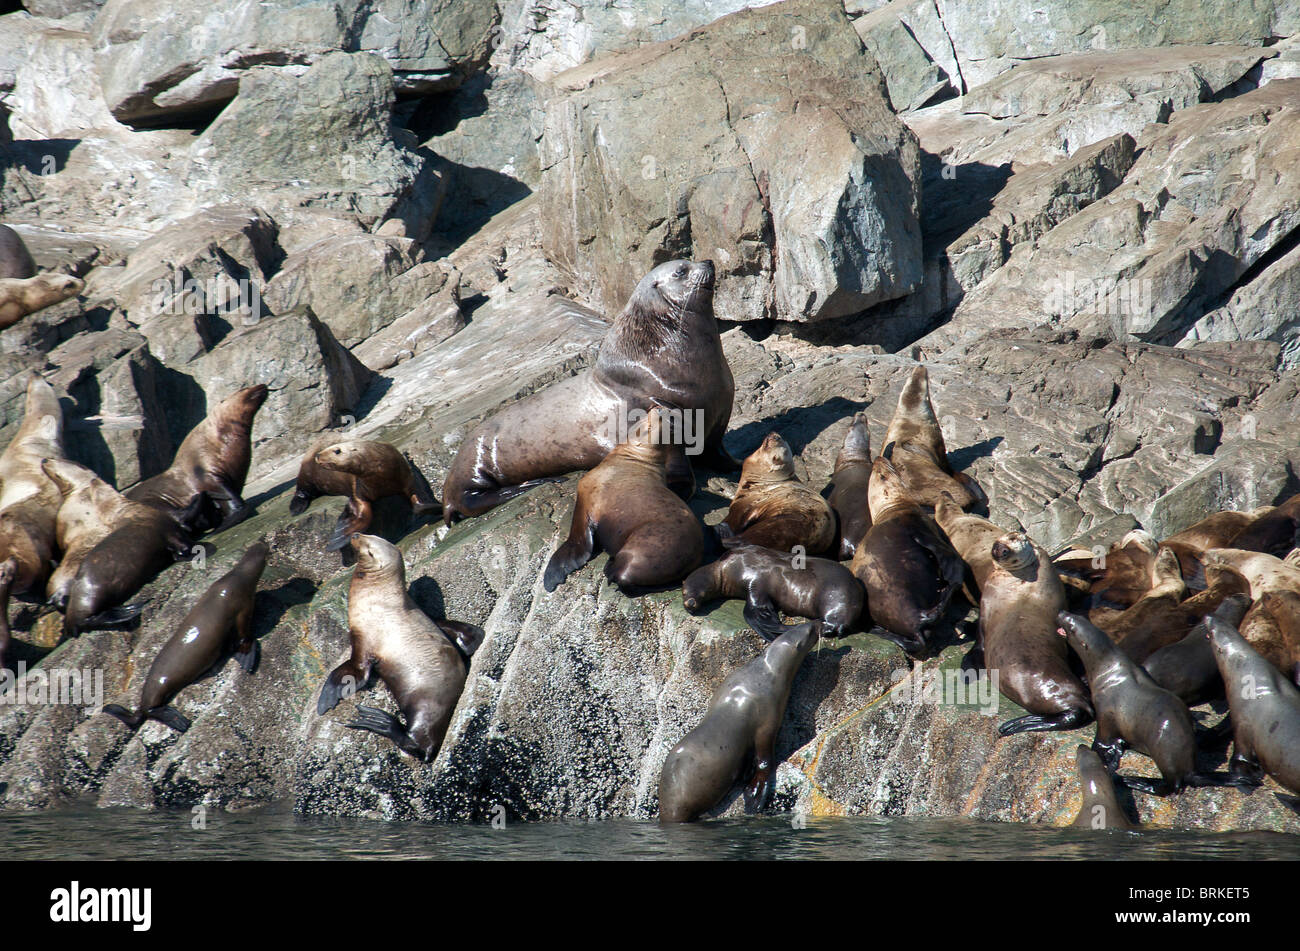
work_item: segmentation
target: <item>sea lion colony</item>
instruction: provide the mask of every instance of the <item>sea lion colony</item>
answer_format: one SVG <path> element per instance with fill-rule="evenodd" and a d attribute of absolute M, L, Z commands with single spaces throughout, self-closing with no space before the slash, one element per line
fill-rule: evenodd
<path fill-rule="evenodd" d="M 1216 513 L 1165 542 L 1135 531 L 1104 553 L 1070 551 L 1054 559 L 1031 539 L 981 516 L 988 497 L 972 477 L 951 467 L 922 365 L 907 380 L 878 456 L 873 457 L 864 415 L 851 418 L 826 491 L 799 481 L 789 444 L 771 432 L 744 462 L 735 498 L 723 522 L 709 530 L 685 504 L 695 488 L 692 460 L 720 472 L 738 468 L 722 447 L 735 391 L 712 311 L 712 262 L 673 261 L 643 278 L 607 334 L 594 367 L 500 410 L 467 436 L 447 473 L 441 507 L 417 467 L 394 447 L 381 442 L 319 442 L 304 457 L 289 512 L 298 516 L 320 495 L 348 498 L 327 548 L 348 548 L 356 563 L 349 593 L 350 655 L 321 686 L 318 715 L 382 679 L 406 720 L 360 705 L 348 727 L 378 733 L 426 763 L 435 758 L 484 631 L 467 624 L 430 618 L 410 599 L 401 550 L 366 532 L 374 500 L 404 497 L 415 519 L 441 511 L 447 522 L 473 517 L 540 484 L 580 469 L 569 534 L 548 563 L 544 588 L 553 594 L 602 549 L 610 555 L 604 571 L 627 597 L 678 585 L 689 612 L 723 597 L 745 600 L 745 619 L 771 646 L 721 684 L 697 726 L 666 755 L 660 787 L 661 821 L 687 821 L 716 811 L 741 784 L 755 809 L 763 807 L 772 789 L 779 729 L 799 666 L 820 639 L 870 631 L 920 659 L 956 637 L 949 606 L 963 598 L 980 612 L 968 666 L 998 674 L 1000 691 L 1028 712 L 1001 725 L 1002 734 L 1098 726 L 1092 752 L 1080 747 L 1079 771 L 1086 798 L 1077 825 L 1129 827 L 1111 786 L 1126 748 L 1155 759 L 1163 778 L 1118 777 L 1133 789 L 1167 796 L 1189 785 L 1258 785 L 1266 774 L 1300 794 L 1300 691 L 1300 568 L 1295 567 L 1300 497 L 1252 513 Z M 252 453 L 251 431 L 268 389 L 257 382 L 222 398 L 182 444 L 170 468 L 122 492 L 64 456 L 62 413 L 53 388 L 34 373 L 28 387 L 25 419 L 0 460 L 0 664 L 10 643 L 9 596 L 43 597 L 64 615 L 66 636 L 133 623 L 147 607 L 131 599 L 172 561 L 190 556 L 198 539 L 250 515 L 242 493 Z M 259 541 L 203 595 L 154 659 L 135 710 L 113 703 L 103 709 L 133 729 L 151 718 L 183 732 L 190 722 L 168 703 L 179 691 L 232 656 L 253 675 L 259 650 L 249 625 L 258 581 L 273 551 Z M 1226 700 L 1235 743 L 1229 774 L 1196 770 L 1197 734 L 1187 704 Z M 703 439 L 689 449 L 673 420 L 698 411 Z"/>

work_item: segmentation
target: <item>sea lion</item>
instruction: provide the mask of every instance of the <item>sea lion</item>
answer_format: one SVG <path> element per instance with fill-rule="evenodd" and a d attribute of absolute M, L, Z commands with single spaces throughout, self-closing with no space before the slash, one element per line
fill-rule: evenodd
<path fill-rule="evenodd" d="M 1219 670 L 1225 684 L 1234 736 L 1234 746 L 1229 769 L 1230 782 L 1235 785 L 1256 786 L 1262 782 L 1262 773 L 1267 773 L 1293 793 L 1300 795 L 1300 691 L 1273 666 L 1258 654 L 1233 627 L 1211 617 L 1207 624 Z"/>
<path fill-rule="evenodd" d="M 264 383 L 241 389 L 218 403 L 184 439 L 168 469 L 135 485 L 124 493 L 128 498 L 160 509 L 174 511 L 187 509 L 196 493 L 204 493 L 218 508 L 216 523 L 206 527 L 227 528 L 247 518 L 253 511 L 241 496 L 251 461 L 251 433 L 254 417 L 265 401 L 269 391 Z"/>
<path fill-rule="evenodd" d="M 140 615 L 144 603 L 126 604 L 128 600 L 173 562 L 190 556 L 204 510 L 204 496 L 200 493 L 193 496 L 186 508 L 174 511 L 139 503 L 123 507 L 114 528 L 84 554 L 71 584 L 67 589 L 64 629 L 69 636 L 77 636 L 86 630 L 123 624 Z"/>
<path fill-rule="evenodd" d="M 75 296 L 84 289 L 84 281 L 71 275 L 48 273 L 22 279 L 0 279 L 0 330 L 11 326 L 26 316 Z"/>
<path fill-rule="evenodd" d="M 1203 558 L 1208 572 L 1210 569 L 1236 572 L 1242 576 L 1249 585 L 1252 598 L 1258 600 L 1266 591 L 1287 590 L 1300 593 L 1300 564 L 1294 564 L 1267 553 L 1232 548 L 1208 549 Z"/>
<path fill-rule="evenodd" d="M 667 755 L 662 768 L 658 794 L 661 824 L 691 821 L 716 806 L 743 775 L 748 762 L 753 761 L 754 770 L 745 790 L 747 802 L 758 811 L 764 808 L 773 788 L 776 738 L 780 730 L 793 681 L 803 661 L 820 636 L 821 622 L 813 621 L 789 627 L 769 644 L 763 654 L 727 678 L 714 694 L 700 724 L 684 736 Z"/>
<path fill-rule="evenodd" d="M 301 514 L 315 497 L 322 495 L 347 495 L 348 502 L 327 545 L 327 550 L 337 550 L 345 546 L 353 534 L 365 533 L 373 518 L 372 503 L 385 497 L 400 496 L 409 500 L 416 516 L 440 513 L 441 507 L 424 479 L 407 457 L 392 445 L 378 441 L 348 440 L 324 445 L 309 454 L 300 465 L 295 493 L 290 503 L 291 514 Z"/>
<path fill-rule="evenodd" d="M 0 223 L 0 280 L 13 279 L 26 279 L 35 276 L 37 272 L 36 265 L 20 235 L 13 229 Z"/>
<path fill-rule="evenodd" d="M 1255 651 L 1293 681 L 1300 685 L 1300 593 L 1286 589 L 1264 590 L 1240 623 L 1239 632 Z"/>
<path fill-rule="evenodd" d="M 799 558 L 783 552 L 746 544 L 731 548 L 717 561 L 694 570 L 682 584 L 683 605 L 694 614 L 708 601 L 719 598 L 745 598 L 745 621 L 758 633 L 769 639 L 785 632 L 777 610 L 791 616 L 822 620 L 824 633 L 837 637 L 847 632 L 862 614 L 865 598 L 863 586 L 845 565 L 825 558 Z"/>
<path fill-rule="evenodd" d="M 46 585 L 47 602 L 61 610 L 66 604 L 67 591 L 85 554 L 112 530 L 127 500 L 85 466 L 66 460 L 45 458 L 41 463 L 43 471 L 58 487 L 63 499 L 56 513 L 55 536 L 60 558 Z"/>
<path fill-rule="evenodd" d="M 1073 729 L 1089 722 L 1095 714 L 1086 688 L 1071 669 L 1065 644 L 1056 634 L 1056 616 L 1065 607 L 1065 588 L 1046 551 L 1021 532 L 1008 532 L 999 537 L 989 549 L 992 565 L 981 588 L 978 641 L 986 670 L 996 672 L 999 691 L 1029 713 L 1001 724 L 998 733 L 1008 736 L 1023 732 Z"/>
<path fill-rule="evenodd" d="M 34 374 L 28 382 L 23 421 L 0 458 L 0 564 L 9 564 L 13 574 L 7 586 L 8 593 L 23 595 L 41 588 L 49 574 L 56 543 L 56 517 L 63 497 L 58 487 L 45 473 L 41 464 L 44 457 L 63 458 L 62 413 L 53 387 Z M 9 638 L 0 635 L 0 665 L 4 664 Z M 0 599 L 0 613 L 8 613 L 8 598 Z"/>
<path fill-rule="evenodd" d="M 1225 511 L 1214 513 L 1183 530 L 1161 540 L 1160 548 L 1174 551 L 1180 562 L 1180 571 L 1189 587 L 1200 591 L 1205 585 L 1202 557 L 1205 551 L 1212 548 L 1228 547 L 1234 538 L 1259 517 L 1261 513 L 1272 509 L 1265 509 L 1252 512 Z"/>
<path fill-rule="evenodd" d="M 1112 776 L 1097 754 L 1089 746 L 1079 745 L 1076 749 L 1076 766 L 1083 797 L 1082 805 L 1072 825 L 1081 828 L 1130 830 L 1136 828 L 1118 802 Z"/>
<path fill-rule="evenodd" d="M 828 499 L 831 509 L 835 514 L 839 539 L 838 558 L 843 561 L 851 560 L 859 543 L 872 523 L 867 498 L 872 465 L 869 432 L 865 415 L 860 413 L 855 415 L 835 461 Z"/>
<path fill-rule="evenodd" d="M 621 444 L 579 481 L 569 536 L 557 549 L 546 566 L 543 583 L 549 593 L 602 549 L 610 554 L 605 575 L 628 592 L 678 583 L 701 563 L 705 540 L 699 521 L 683 501 L 667 487 L 667 463 L 677 448 L 662 441 L 668 434 L 662 425 L 662 407 L 654 406 Z"/>
<path fill-rule="evenodd" d="M 1058 630 L 1085 665 L 1098 726 L 1092 746 L 1112 772 L 1118 769 L 1124 751 L 1129 747 L 1153 759 L 1162 774 L 1159 782 L 1145 777 L 1117 776 L 1128 787 L 1161 796 L 1176 793 L 1186 786 L 1224 785 L 1221 778 L 1195 770 L 1196 741 L 1195 727 L 1187 706 L 1174 694 L 1155 683 L 1144 669 L 1113 644 L 1106 634 L 1082 616 L 1063 611 L 1058 616 Z"/>
<path fill-rule="evenodd" d="M 695 432 L 702 440 L 703 453 L 699 461 L 731 471 L 737 466 L 721 446 L 733 405 L 734 381 L 723 352 L 713 311 L 714 269 L 712 262 L 669 261 L 656 267 L 641 280 L 606 335 L 591 370 L 555 384 L 503 409 L 477 427 L 462 444 L 448 472 L 442 494 L 445 523 L 480 514 L 554 476 L 595 467 L 619 442 L 633 411 L 648 411 L 653 401 L 679 408 L 685 421 L 703 420 Z M 688 495 L 694 481 L 687 467 L 675 466 L 670 483 Z"/>
<path fill-rule="evenodd" d="M 718 531 L 724 547 L 746 543 L 786 552 L 802 549 L 804 554 L 819 555 L 830 551 L 835 539 L 835 517 L 827 501 L 798 479 L 794 469 L 793 453 L 787 443 L 778 433 L 768 433 L 761 445 L 744 460 L 736 494 Z"/>
<path fill-rule="evenodd" d="M 900 395 L 894 416 L 886 434 L 882 454 L 898 467 L 914 501 L 932 510 L 946 494 L 964 509 L 987 504 L 987 496 L 975 480 L 966 473 L 956 472 L 949 461 L 940 425 L 933 408 L 930 396 L 928 372 L 924 365 L 918 365 L 912 372 Z"/>
<path fill-rule="evenodd" d="M 118 704 L 105 705 L 103 712 L 116 717 L 133 729 L 138 727 L 147 719 L 155 719 L 182 733 L 190 728 L 190 720 L 168 704 L 178 693 L 232 655 L 249 675 L 255 671 L 260 651 L 251 629 L 256 589 L 269 555 L 269 546 L 260 540 L 248 548 L 237 564 L 212 584 L 196 602 L 155 658 L 146 677 L 139 707 L 133 712 Z"/>
<path fill-rule="evenodd" d="M 935 520 L 942 530 L 969 570 L 972 584 L 966 589 L 967 596 L 972 605 L 978 606 L 983 585 L 993 569 L 992 546 L 1006 532 L 989 520 L 976 514 L 966 512 L 950 497 L 943 497 L 935 509 Z"/>
<path fill-rule="evenodd" d="M 1192 615 L 1181 609 L 1187 588 L 1182 578 L 1179 559 L 1173 550 L 1161 546 L 1152 568 L 1153 585 L 1132 607 L 1097 624 L 1139 665 L 1156 649 L 1181 639 L 1211 608 Z"/>
<path fill-rule="evenodd" d="M 1230 539 L 1230 548 L 1255 551 L 1282 557 L 1295 547 L 1300 547 L 1300 494 L 1296 494 L 1277 506 L 1266 511 Z M 1221 547 L 1229 547 L 1229 543 L 1225 542 Z"/>
<path fill-rule="evenodd" d="M 1085 603 L 1091 620 L 1096 624 L 1100 617 L 1093 618 L 1093 610 L 1107 610 L 1116 615 L 1136 603 L 1153 586 L 1152 570 L 1160 545 L 1151 533 L 1135 528 L 1101 555 L 1085 549 L 1072 549 L 1057 556 L 1053 561 L 1060 572 L 1086 582 L 1089 593 Z"/>
<path fill-rule="evenodd" d="M 944 614 L 955 591 L 961 586 L 965 565 L 935 523 L 912 498 L 897 469 L 889 460 L 879 456 L 874 462 L 869 488 L 869 502 L 872 524 L 857 549 L 850 565 L 852 573 L 864 584 L 876 633 L 914 654 L 928 649 L 927 635 Z"/>
<path fill-rule="evenodd" d="M 1161 648 L 1150 655 L 1143 663 L 1144 669 L 1159 686 L 1175 694 L 1189 707 L 1222 698 L 1224 690 L 1208 635 L 1208 627 L 1203 618 L 1188 634 L 1178 641 Z M 1237 627 L 1251 605 L 1250 598 L 1242 592 L 1226 596 L 1211 614 L 1221 622 Z"/>
<path fill-rule="evenodd" d="M 345 697 L 371 686 L 375 673 L 394 695 L 406 726 L 388 712 L 360 704 L 347 728 L 371 731 L 392 740 L 400 749 L 428 763 L 435 759 L 467 677 L 469 660 L 484 634 L 473 626 L 433 620 L 414 603 L 407 589 L 403 556 L 397 547 L 377 536 L 357 534 L 350 540 L 357 561 L 349 589 L 350 657 L 330 673 L 318 699 L 317 715 L 325 715 Z"/>

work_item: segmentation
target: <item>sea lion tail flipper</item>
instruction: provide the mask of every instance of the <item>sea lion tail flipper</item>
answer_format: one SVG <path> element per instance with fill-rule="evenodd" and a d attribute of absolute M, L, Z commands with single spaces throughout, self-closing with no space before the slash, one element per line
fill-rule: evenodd
<path fill-rule="evenodd" d="M 251 638 L 248 640 L 240 643 L 234 655 L 235 659 L 247 674 L 254 674 L 259 663 L 261 651 L 260 644 L 256 639 Z"/>
<path fill-rule="evenodd" d="M 358 705 L 353 719 L 345 725 L 348 729 L 362 730 L 375 733 L 389 739 L 405 751 L 421 759 L 427 760 L 432 759 L 410 736 L 407 730 L 396 717 L 380 709 L 364 705 Z"/>
<path fill-rule="evenodd" d="M 427 516 L 437 517 L 443 515 L 443 505 L 435 499 L 430 502 L 416 502 L 413 506 L 413 513 L 416 518 Z"/>
<path fill-rule="evenodd" d="M 987 509 L 988 501 L 988 496 L 976 480 L 967 473 L 958 471 L 953 473 L 953 478 L 967 489 L 967 491 L 974 497 L 975 507 L 982 507 Z"/>
<path fill-rule="evenodd" d="M 725 522 L 721 522 L 714 527 L 715 534 L 719 542 L 724 549 L 731 549 L 740 546 L 743 542 L 742 537 L 738 535 L 730 525 Z"/>
<path fill-rule="evenodd" d="M 117 627 L 126 626 L 140 617 L 146 602 L 138 602 L 107 609 L 87 619 L 81 626 L 82 630 Z"/>
<path fill-rule="evenodd" d="M 191 725 L 189 719 L 170 706 L 154 707 L 147 711 L 147 718 L 154 719 L 181 733 L 187 732 Z"/>
<path fill-rule="evenodd" d="M 357 532 L 364 532 L 368 525 L 368 520 L 359 505 L 354 504 L 356 500 L 350 498 L 338 516 L 333 530 L 327 542 L 325 551 L 330 552 L 341 550 L 348 545 L 353 534 Z"/>
<path fill-rule="evenodd" d="M 769 641 L 773 640 L 784 632 L 786 628 L 777 609 L 770 600 L 756 597 L 751 593 L 743 611 L 744 620 L 749 627 Z"/>
<path fill-rule="evenodd" d="M 543 584 L 546 592 L 552 592 L 572 573 L 587 564 L 595 554 L 595 535 L 596 525 L 582 508 L 583 500 L 580 494 L 576 501 L 571 530 L 567 539 L 556 550 L 548 562 L 544 575 Z"/>
<path fill-rule="evenodd" d="M 444 521 L 454 514 L 461 516 L 476 515 L 481 514 L 537 487 L 549 483 L 561 483 L 566 480 L 561 477 L 547 477 L 532 480 L 516 485 L 465 490 L 462 494 L 463 506 L 458 505 L 453 508 L 448 507 L 449 503 L 444 499 Z"/>
<path fill-rule="evenodd" d="M 369 669 L 363 674 L 350 658 L 333 670 L 327 678 L 318 699 L 317 710 L 318 715 L 322 715 L 333 709 L 341 700 L 367 688 L 369 684 Z"/>
<path fill-rule="evenodd" d="M 115 717 L 131 728 L 137 728 L 144 721 L 145 717 L 142 713 L 133 712 L 118 704 L 109 704 L 102 707 L 102 712 Z"/>
<path fill-rule="evenodd" d="M 454 643 L 467 660 L 472 657 L 485 638 L 485 631 L 480 627 L 471 624 L 444 619 L 436 622 L 445 635 Z"/>

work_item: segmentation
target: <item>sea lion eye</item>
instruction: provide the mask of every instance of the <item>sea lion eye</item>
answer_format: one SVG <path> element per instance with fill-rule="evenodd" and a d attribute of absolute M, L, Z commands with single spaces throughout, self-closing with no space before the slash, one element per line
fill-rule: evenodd
<path fill-rule="evenodd" d="M 674 273 L 674 278 L 679 279 L 685 276 L 686 272 L 685 265 L 678 267 Z"/>

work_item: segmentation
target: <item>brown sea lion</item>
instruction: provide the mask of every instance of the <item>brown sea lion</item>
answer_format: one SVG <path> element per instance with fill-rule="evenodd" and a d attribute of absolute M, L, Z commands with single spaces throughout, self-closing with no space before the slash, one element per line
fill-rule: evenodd
<path fill-rule="evenodd" d="M 140 503 L 124 507 L 114 528 L 84 554 L 67 593 L 63 630 L 74 637 L 87 630 L 124 624 L 139 616 L 144 603 L 126 604 L 128 600 L 173 562 L 190 556 L 204 510 L 203 494 L 194 495 L 186 508 L 174 511 Z"/>
<path fill-rule="evenodd" d="M 62 498 L 56 517 L 55 536 L 60 558 L 46 585 L 47 602 L 61 610 L 66 604 L 67 591 L 85 554 L 112 530 L 121 509 L 128 501 L 87 468 L 69 460 L 44 459 L 41 464 L 44 472 L 59 488 Z"/>
<path fill-rule="evenodd" d="M 835 513 L 839 538 L 838 555 L 839 560 L 851 560 L 859 543 L 872 523 L 867 498 L 872 465 L 869 432 L 865 415 L 860 413 L 855 415 L 835 461 L 828 499 L 831 509 Z"/>
<path fill-rule="evenodd" d="M 1203 618 L 1185 637 L 1152 653 L 1143 663 L 1144 669 L 1159 686 L 1175 694 L 1189 707 L 1223 698 L 1224 689 L 1208 634 L 1208 627 Z M 1211 614 L 1219 620 L 1236 628 L 1251 605 L 1251 599 L 1245 593 L 1235 593 L 1226 596 Z"/>
<path fill-rule="evenodd" d="M 26 279 L 35 276 L 37 272 L 36 265 L 29 251 L 19 234 L 13 229 L 0 223 L 0 280 L 9 279 Z"/>
<path fill-rule="evenodd" d="M 679 448 L 662 441 L 669 433 L 662 425 L 662 408 L 657 405 L 607 457 L 579 481 L 569 536 L 554 552 L 544 572 L 544 587 L 549 593 L 602 549 L 610 555 L 605 574 L 627 593 L 679 583 L 701 563 L 705 541 L 700 523 L 684 502 L 667 487 L 667 462 Z"/>
<path fill-rule="evenodd" d="M 819 555 L 831 551 L 835 538 L 835 517 L 828 502 L 799 479 L 795 472 L 793 454 L 788 444 L 778 433 L 769 433 L 760 446 L 744 460 L 738 488 L 725 519 L 718 528 L 723 545 L 754 544 L 786 553 L 801 549 L 804 554 Z"/>
<path fill-rule="evenodd" d="M 228 528 L 251 515 L 252 510 L 241 496 L 251 462 L 251 433 L 254 417 L 265 401 L 269 391 L 265 384 L 257 384 L 237 391 L 217 404 L 208 414 L 184 439 L 168 469 L 135 485 L 124 493 L 128 498 L 160 509 L 174 511 L 186 509 L 196 494 L 203 493 L 214 502 L 218 510 L 216 524 L 210 527 Z"/>
<path fill-rule="evenodd" d="M 1085 582 L 1088 590 L 1085 606 L 1094 624 L 1108 615 L 1115 616 L 1133 605 L 1150 590 L 1153 583 L 1152 571 L 1160 544 L 1150 533 L 1140 529 L 1134 529 L 1103 553 L 1074 548 L 1057 556 L 1053 561 L 1062 574 L 1077 578 Z"/>
<path fill-rule="evenodd" d="M 790 616 L 821 620 L 825 634 L 837 637 L 848 632 L 863 613 L 865 592 L 860 582 L 843 564 L 825 558 L 805 558 L 752 545 L 741 545 L 726 551 L 717 561 L 694 570 L 682 584 L 683 605 L 694 614 L 708 601 L 720 598 L 745 598 L 745 622 L 759 634 L 770 639 L 785 631 L 778 610 Z"/>
<path fill-rule="evenodd" d="M 1089 746 L 1079 745 L 1076 749 L 1076 766 L 1083 797 L 1082 805 L 1072 825 L 1078 828 L 1131 830 L 1135 827 L 1119 803 L 1111 774 L 1097 754 Z"/>
<path fill-rule="evenodd" d="M 714 269 L 712 262 L 667 261 L 642 279 L 605 337 L 592 370 L 559 382 L 503 409 L 477 427 L 462 444 L 448 472 L 442 494 L 445 522 L 478 515 L 551 477 L 596 467 L 623 437 L 633 411 L 644 412 L 656 401 L 679 409 L 703 452 L 698 461 L 731 471 L 737 466 L 721 446 L 733 406 L 734 382 L 723 352 L 713 311 Z M 674 466 L 669 483 L 688 496 L 694 480 L 687 467 Z"/>
<path fill-rule="evenodd" d="M 0 564 L 9 564 L 13 574 L 7 586 L 8 593 L 23 595 L 41 589 L 49 573 L 56 546 L 56 518 L 63 497 L 58 487 L 45 473 L 41 465 L 43 458 L 63 458 L 62 412 L 53 388 L 38 376 L 33 375 L 27 386 L 24 419 L 0 458 Z M 9 638 L 0 635 L 0 667 L 4 664 Z M 8 597 L 0 600 L 0 613 L 8 614 Z"/>
<path fill-rule="evenodd" d="M 1112 772 L 1118 769 L 1124 750 L 1130 748 L 1153 759 L 1162 774 L 1159 782 L 1145 777 L 1117 776 L 1128 787 L 1161 796 L 1176 793 L 1186 786 L 1224 785 L 1224 778 L 1196 771 L 1195 763 L 1196 745 L 1195 727 L 1187 706 L 1174 694 L 1155 683 L 1144 669 L 1113 644 L 1106 634 L 1082 616 L 1063 611 L 1058 616 L 1058 632 L 1081 659 L 1086 669 L 1098 726 L 1092 747 Z"/>
<path fill-rule="evenodd" d="M 1230 545 L 1226 542 L 1219 547 L 1230 547 L 1236 549 L 1255 551 L 1283 557 L 1292 549 L 1300 546 L 1300 494 L 1296 494 L 1275 507 L 1264 512 L 1230 540 Z"/>
<path fill-rule="evenodd" d="M 1003 737 L 1023 732 L 1073 729 L 1089 722 L 1095 714 L 1086 688 L 1071 669 L 1065 643 L 1056 635 L 1056 616 L 1065 607 L 1065 587 L 1051 562 L 1049 554 L 1022 533 L 1012 532 L 1000 536 L 990 548 L 992 567 L 982 584 L 978 636 L 985 669 L 996 673 L 998 690 L 1029 713 L 1003 723 L 998 730 Z"/>
<path fill-rule="evenodd" d="M 1212 548 L 1228 547 L 1232 540 L 1263 513 L 1272 509 L 1264 509 L 1251 512 L 1226 511 L 1214 513 L 1183 530 L 1161 540 L 1160 548 L 1173 550 L 1179 559 L 1181 573 L 1188 587 L 1198 590 L 1205 588 L 1204 569 L 1201 559 L 1205 551 Z"/>
<path fill-rule="evenodd" d="M 1291 792 L 1300 795 L 1300 690 L 1254 650 L 1234 628 L 1212 617 L 1207 623 L 1220 674 L 1225 684 L 1234 736 L 1234 745 L 1229 771 L 1232 784 L 1254 787 L 1262 782 L 1262 774 L 1266 772 Z"/>
<path fill-rule="evenodd" d="M 885 437 L 882 454 L 896 464 L 915 502 L 932 509 L 947 495 L 963 508 L 987 504 L 987 496 L 975 480 L 966 473 L 956 472 L 949 461 L 940 425 L 931 402 L 927 368 L 919 364 L 912 372 L 900 395 L 895 413 Z"/>
<path fill-rule="evenodd" d="M 969 569 L 972 584 L 966 589 L 967 596 L 972 605 L 978 605 L 983 584 L 993 569 L 992 546 L 996 540 L 1007 532 L 983 516 L 965 512 L 951 497 L 943 497 L 936 507 L 935 520 Z"/>
<path fill-rule="evenodd" d="M 324 715 L 342 699 L 371 686 L 375 673 L 392 692 L 406 725 L 387 712 L 360 704 L 347 728 L 371 731 L 392 740 L 399 748 L 428 763 L 436 757 L 467 676 L 469 660 L 484 634 L 473 626 L 433 620 L 416 605 L 407 590 L 404 560 L 398 548 L 380 537 L 358 534 L 350 541 L 357 560 L 349 590 L 349 626 L 352 650 L 348 659 L 332 671 L 322 689 L 317 706 L 318 715 Z"/>
<path fill-rule="evenodd" d="M 964 564 L 938 526 L 912 498 L 897 469 L 890 461 L 880 456 L 874 462 L 868 493 L 872 524 L 858 548 L 849 568 L 865 587 L 876 634 L 892 641 L 910 653 L 928 650 L 927 635 L 942 617 L 964 577 Z"/>
<path fill-rule="evenodd" d="M 424 479 L 407 457 L 392 445 L 380 441 L 349 440 L 326 444 L 309 453 L 300 466 L 295 493 L 290 504 L 291 514 L 302 514 L 315 496 L 336 494 L 348 496 L 348 502 L 327 545 L 327 550 L 337 550 L 345 546 L 353 534 L 364 533 L 371 523 L 373 516 L 372 503 L 385 497 L 400 496 L 409 500 L 416 516 L 440 513 L 441 507 Z"/>
<path fill-rule="evenodd" d="M 105 705 L 103 712 L 116 717 L 133 729 L 138 727 L 147 719 L 155 719 L 182 733 L 190 728 L 190 720 L 168 704 L 178 693 L 232 655 L 249 675 L 255 671 L 260 651 L 251 629 L 256 589 L 269 555 L 269 546 L 261 540 L 249 547 L 236 565 L 210 586 L 194 605 L 154 659 L 145 681 L 139 707 L 133 712 L 118 704 Z"/>
<path fill-rule="evenodd" d="M 0 330 L 11 326 L 26 316 L 75 296 L 84 289 L 84 281 L 71 275 L 48 273 L 22 279 L 0 279 Z"/>
<path fill-rule="evenodd" d="M 764 808 L 773 788 L 776 763 L 775 744 L 782 723 L 793 681 L 808 652 L 819 641 L 821 622 L 813 621 L 789 627 L 771 642 L 763 654 L 726 679 L 714 694 L 702 721 L 673 747 L 663 763 L 658 794 L 660 823 L 689 822 L 714 808 L 743 777 L 748 763 L 753 762 L 753 772 L 745 791 L 747 801 L 756 811 Z"/>
<path fill-rule="evenodd" d="M 1233 548 L 1207 549 L 1204 559 L 1207 571 L 1214 570 L 1233 571 L 1241 575 L 1249 585 L 1252 598 L 1258 600 L 1264 592 L 1272 590 L 1286 590 L 1300 592 L 1300 565 L 1289 563 L 1283 559 L 1266 553 Z"/>

